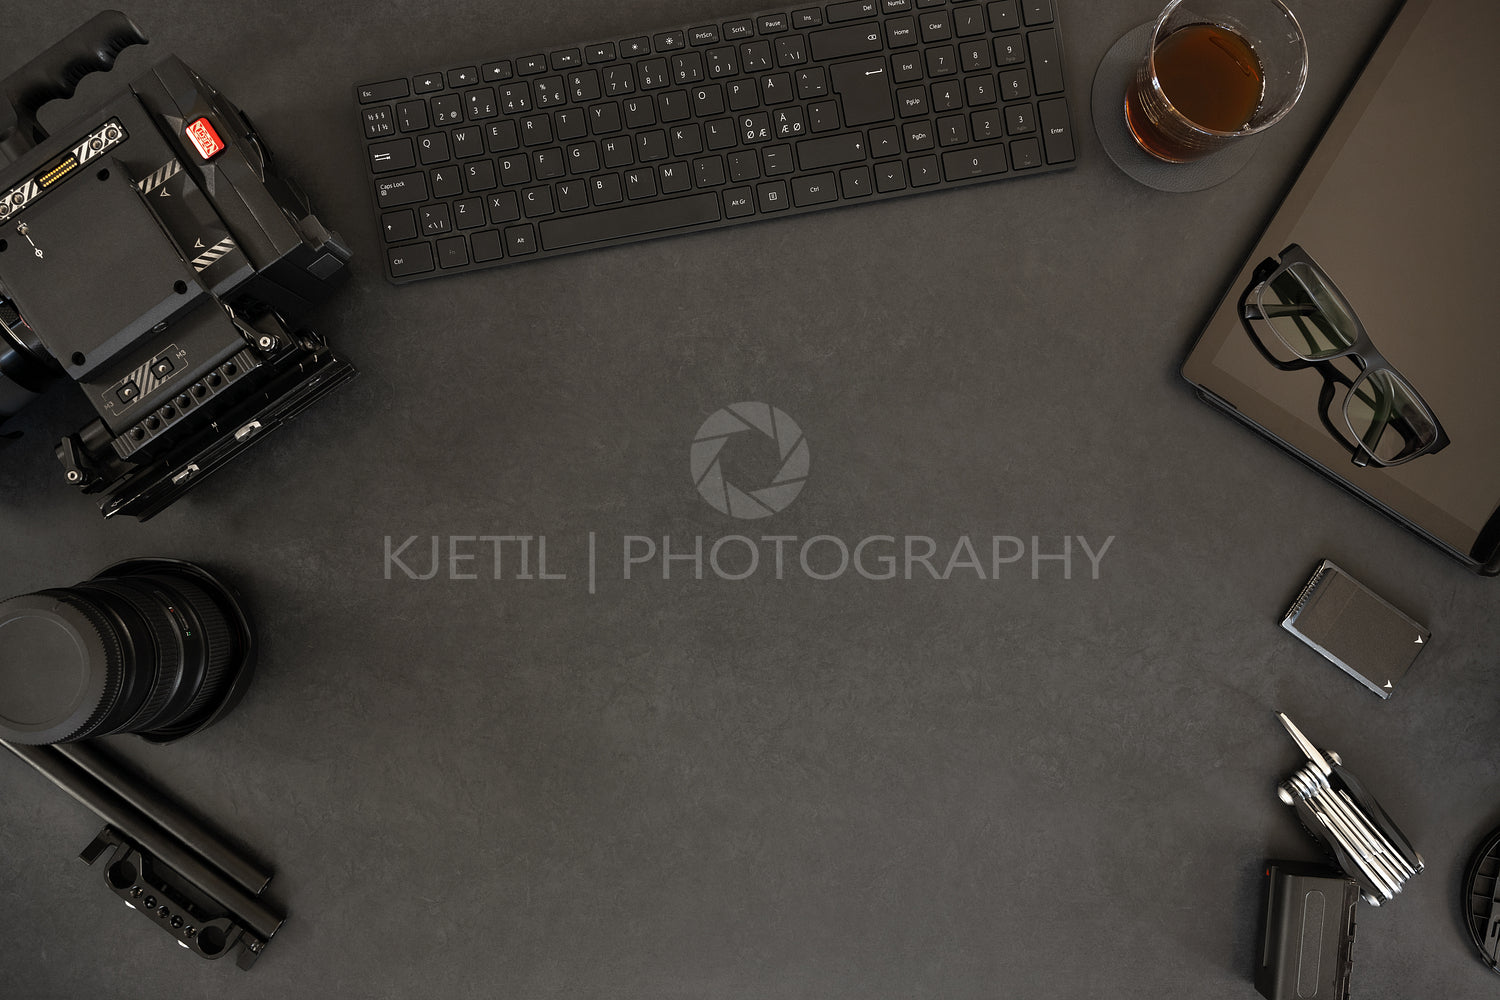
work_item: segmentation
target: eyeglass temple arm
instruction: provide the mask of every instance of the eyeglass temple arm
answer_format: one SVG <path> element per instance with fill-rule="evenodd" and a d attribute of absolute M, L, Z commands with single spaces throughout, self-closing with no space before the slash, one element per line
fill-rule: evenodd
<path fill-rule="evenodd" d="M 1283 304 L 1267 309 L 1263 307 L 1258 303 L 1247 299 L 1245 307 L 1246 318 L 1253 320 L 1266 320 L 1277 317 L 1316 315 L 1320 309 L 1314 304 Z"/>

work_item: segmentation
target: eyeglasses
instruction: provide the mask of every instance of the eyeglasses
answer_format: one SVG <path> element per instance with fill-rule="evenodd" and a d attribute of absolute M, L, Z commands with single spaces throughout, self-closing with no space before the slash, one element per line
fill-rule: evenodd
<path fill-rule="evenodd" d="M 1349 449 L 1355 466 L 1395 466 L 1444 449 L 1450 442 L 1436 416 L 1409 381 L 1379 353 L 1354 312 L 1332 281 L 1301 247 L 1292 243 L 1276 258 L 1268 258 L 1257 267 L 1239 305 L 1242 324 L 1259 351 L 1280 370 L 1317 369 L 1326 381 L 1319 400 L 1324 426 Z M 1342 403 L 1343 432 L 1331 418 L 1330 409 L 1336 401 L 1335 383 L 1347 387 Z M 1258 326 L 1274 335 L 1274 343 L 1296 357 L 1292 362 L 1277 358 L 1257 331 Z M 1357 377 L 1351 378 L 1331 363 L 1337 359 L 1348 359 L 1360 368 Z"/>

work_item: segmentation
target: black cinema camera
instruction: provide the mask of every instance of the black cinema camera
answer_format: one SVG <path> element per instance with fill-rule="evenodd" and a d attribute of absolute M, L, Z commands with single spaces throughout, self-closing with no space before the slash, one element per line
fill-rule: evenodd
<path fill-rule="evenodd" d="M 151 518 L 216 469 L 356 372 L 299 322 L 345 275 L 349 252 L 340 238 L 317 221 L 300 190 L 274 172 L 269 155 L 245 115 L 174 56 L 163 59 L 103 105 L 48 135 L 37 122 L 37 110 L 54 99 L 69 98 L 88 73 L 111 70 L 121 50 L 146 40 L 123 13 L 102 13 L 0 83 L 0 424 L 64 376 L 79 385 L 99 416 L 56 448 L 67 480 L 87 493 L 103 493 L 103 514 Z"/>

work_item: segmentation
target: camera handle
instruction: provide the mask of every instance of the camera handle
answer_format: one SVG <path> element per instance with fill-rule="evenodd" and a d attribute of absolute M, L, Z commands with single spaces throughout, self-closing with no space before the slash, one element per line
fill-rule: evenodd
<path fill-rule="evenodd" d="M 10 164 L 48 137 L 36 119 L 37 111 L 52 100 L 71 98 L 79 83 L 92 72 L 107 72 L 112 69 L 119 54 L 130 45 L 149 43 L 146 38 L 123 12 L 108 10 L 98 14 L 0 82 L 0 167 Z"/>

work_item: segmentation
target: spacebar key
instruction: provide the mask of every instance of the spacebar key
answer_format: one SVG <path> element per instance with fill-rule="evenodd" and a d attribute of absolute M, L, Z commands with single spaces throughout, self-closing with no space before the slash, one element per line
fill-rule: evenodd
<path fill-rule="evenodd" d="M 719 200 L 716 193 L 703 193 L 688 197 L 542 221 L 540 227 L 543 249 L 551 251 L 611 240 L 646 236 L 661 232 L 720 220 Z"/>

